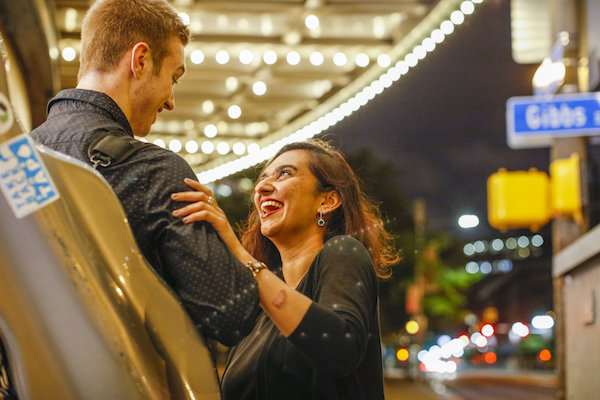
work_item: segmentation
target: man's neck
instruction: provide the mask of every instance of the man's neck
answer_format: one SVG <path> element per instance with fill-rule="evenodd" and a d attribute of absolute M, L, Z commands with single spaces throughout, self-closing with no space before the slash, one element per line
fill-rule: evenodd
<path fill-rule="evenodd" d="M 128 121 L 131 121 L 131 109 L 128 97 L 128 82 L 112 73 L 103 73 L 95 71 L 93 72 L 89 72 L 82 76 L 77 85 L 77 89 L 84 89 L 91 90 L 103 93 L 109 96 L 121 109 Z"/>

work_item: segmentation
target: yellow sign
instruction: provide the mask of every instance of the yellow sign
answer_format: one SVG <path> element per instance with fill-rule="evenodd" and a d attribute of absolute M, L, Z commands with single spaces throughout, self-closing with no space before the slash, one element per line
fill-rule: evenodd
<path fill-rule="evenodd" d="M 581 198 L 580 169 L 579 154 L 573 154 L 570 158 L 564 159 L 559 159 L 551 162 L 550 167 L 551 183 L 550 187 L 551 193 L 551 206 L 554 216 L 572 217 L 578 224 L 582 222 Z"/>
<path fill-rule="evenodd" d="M 488 219 L 491 226 L 504 231 L 510 228 L 528 228 L 535 232 L 548 222 L 551 215 L 549 189 L 549 179 L 547 173 L 531 169 L 527 171 L 520 171 L 508 172 L 504 168 L 488 177 Z"/>

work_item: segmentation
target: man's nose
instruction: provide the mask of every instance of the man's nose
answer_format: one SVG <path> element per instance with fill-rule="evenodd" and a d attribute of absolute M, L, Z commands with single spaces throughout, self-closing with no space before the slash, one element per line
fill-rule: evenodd
<path fill-rule="evenodd" d="M 175 106 L 174 99 L 174 94 L 172 90 L 169 98 L 164 104 L 164 109 L 171 110 L 173 110 Z"/>

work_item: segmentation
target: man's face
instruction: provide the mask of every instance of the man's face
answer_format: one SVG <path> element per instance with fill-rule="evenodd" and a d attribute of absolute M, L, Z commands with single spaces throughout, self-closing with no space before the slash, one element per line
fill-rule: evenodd
<path fill-rule="evenodd" d="M 149 134 L 151 126 L 155 121 L 158 113 L 164 110 L 172 110 L 174 107 L 174 100 L 173 87 L 183 75 L 185 71 L 184 47 L 181 42 L 177 37 L 173 37 L 169 43 L 168 54 L 163 60 L 159 73 L 155 75 L 151 65 L 139 82 L 139 88 L 135 93 L 132 100 L 133 107 L 132 108 L 133 114 L 131 120 L 131 124 L 134 135 L 139 136 L 145 136 Z"/>

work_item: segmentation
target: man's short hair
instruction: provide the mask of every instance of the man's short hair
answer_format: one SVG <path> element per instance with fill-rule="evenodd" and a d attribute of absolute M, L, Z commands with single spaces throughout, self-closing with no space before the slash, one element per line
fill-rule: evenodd
<path fill-rule="evenodd" d="M 79 78 L 84 74 L 90 71 L 108 72 L 114 69 L 123 55 L 138 42 L 145 42 L 150 46 L 154 66 L 153 73 L 159 74 L 163 59 L 168 55 L 168 47 L 172 36 L 178 37 L 184 46 L 188 43 L 190 35 L 189 28 L 185 25 L 172 6 L 165 0 L 96 0 L 90 8 L 83 19 L 81 33 L 81 48 Z"/>

